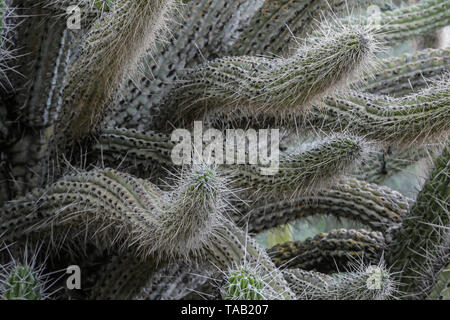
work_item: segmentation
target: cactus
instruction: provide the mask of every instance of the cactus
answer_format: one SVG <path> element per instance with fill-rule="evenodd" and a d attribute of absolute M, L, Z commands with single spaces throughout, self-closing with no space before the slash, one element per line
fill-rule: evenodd
<path fill-rule="evenodd" d="M 377 265 L 366 265 L 359 263 L 347 272 L 330 275 L 310 271 L 306 271 L 299 269 L 295 269 L 291 271 L 284 271 L 289 284 L 296 294 L 298 299 L 315 300 L 387 300 L 393 298 L 396 292 L 396 284 L 392 274 L 386 268 L 382 262 Z"/>
<path fill-rule="evenodd" d="M 369 226 L 374 230 L 385 232 L 400 223 L 407 212 L 412 201 L 399 193 L 378 185 L 365 183 L 354 179 L 348 178 L 334 184 L 327 190 L 323 190 L 311 195 L 306 195 L 292 199 L 272 201 L 265 199 L 254 204 L 249 208 L 243 204 L 238 205 L 239 213 L 234 214 L 233 218 L 238 225 L 245 226 L 249 232 L 258 233 L 293 221 L 297 219 L 302 219 L 310 215 L 332 215 L 357 220 Z"/>
<path fill-rule="evenodd" d="M 408 295 L 418 298 L 428 295 L 431 290 L 436 279 L 426 279 L 426 277 L 434 277 L 434 273 L 424 273 L 422 269 L 424 265 L 435 268 L 439 271 L 447 266 L 448 254 L 448 233 L 449 213 L 448 209 L 449 199 L 449 163 L 450 150 L 447 144 L 441 154 L 434 162 L 434 167 L 429 177 L 417 198 L 416 202 L 410 209 L 401 226 L 393 237 L 392 247 L 386 259 L 394 265 L 395 269 L 404 271 L 398 275 L 405 286 L 402 290 Z M 423 282 L 431 282 L 431 285 L 423 287 Z M 444 259 L 440 258 L 443 250 Z"/>
<path fill-rule="evenodd" d="M 398 57 L 384 59 L 378 62 L 378 66 L 367 73 L 367 77 L 364 77 L 360 83 L 356 83 L 355 87 L 362 91 L 375 94 L 398 96 L 403 96 L 420 90 L 427 87 L 430 79 L 438 79 L 444 72 L 449 72 L 450 48 L 440 49 L 426 49 L 410 54 L 404 54 Z"/>
<path fill-rule="evenodd" d="M 0 294 L 2 299 L 184 299 L 195 298 L 241 300 L 302 299 L 358 300 L 407 299 L 448 299 L 449 224 L 449 65 L 448 48 L 430 48 L 397 56 L 387 48 L 397 42 L 415 40 L 449 24 L 450 5 L 444 0 L 423 0 L 412 5 L 391 9 L 383 7 L 378 23 L 363 13 L 371 1 L 311 0 L 188 0 L 80 0 L 80 30 L 67 28 L 77 12 L 66 12 L 71 0 L 0 0 L 0 235 L 8 250 L 0 251 Z M 420 160 L 423 169 L 435 164 L 417 197 L 404 195 L 383 184 Z M 76 264 L 82 269 L 81 289 L 69 290 L 55 272 Z M 296 225 L 317 217 L 338 219 L 326 228 L 317 222 L 317 231 L 299 235 Z M 13 259 L 29 245 L 41 248 L 30 262 Z M 258 129 L 279 129 L 263 135 L 251 136 Z M 233 128 L 246 136 L 242 139 L 229 134 Z M 281 228 L 284 233 L 275 243 L 273 235 Z M 48 292 L 50 282 L 59 293 L 54 296 Z M 277 161 L 267 164 L 265 150 Z M 182 145 L 185 158 L 175 162 Z M 174 129 L 182 129 L 182 138 L 173 133 Z M 263 245 L 268 231 L 270 245 Z"/>

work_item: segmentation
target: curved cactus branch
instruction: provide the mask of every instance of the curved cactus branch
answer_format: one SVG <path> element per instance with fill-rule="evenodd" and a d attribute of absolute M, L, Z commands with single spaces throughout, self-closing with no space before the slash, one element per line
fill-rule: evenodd
<path fill-rule="evenodd" d="M 408 211 L 411 200 L 386 187 L 370 184 L 354 179 L 347 178 L 326 189 L 317 191 L 314 195 L 304 195 L 293 199 L 269 201 L 264 200 L 254 204 L 249 208 L 243 205 L 237 206 L 239 213 L 233 216 L 237 224 L 247 228 L 250 233 L 258 233 L 311 215 L 326 214 L 357 220 L 369 226 L 373 230 L 385 232 L 401 222 L 402 218 Z"/>
<path fill-rule="evenodd" d="M 441 137 L 445 140 L 450 127 L 449 125 L 450 107 L 449 85 L 450 77 L 446 77 L 419 93 L 400 98 L 392 98 L 385 96 L 380 96 L 351 91 L 333 96 L 326 97 L 321 105 L 313 110 L 305 119 L 306 123 L 326 130 L 349 131 L 354 134 L 363 135 L 368 138 L 384 142 L 388 142 L 392 145 L 402 145 L 424 143 Z"/>
<path fill-rule="evenodd" d="M 377 67 L 367 73 L 362 80 L 354 85 L 361 91 L 382 95 L 388 95 L 397 97 L 407 95 L 427 87 L 431 79 L 437 80 L 444 74 L 450 71 L 450 47 L 440 49 L 427 49 L 412 53 L 404 54 L 398 57 L 389 58 L 377 61 Z"/>
<path fill-rule="evenodd" d="M 332 275 L 328 275 L 316 272 L 298 269 L 282 271 L 292 289 L 296 294 L 298 300 L 387 300 L 393 298 L 398 288 L 393 276 L 382 262 L 377 265 L 373 265 L 367 266 L 363 264 L 353 268 L 347 272 Z"/>
<path fill-rule="evenodd" d="M 304 150 L 289 154 L 284 155 L 280 158 L 278 171 L 271 175 L 267 175 L 261 174 L 261 168 L 257 166 L 248 164 L 243 165 L 229 166 L 232 184 L 238 189 L 244 189 L 252 199 L 271 197 L 269 196 L 284 197 L 293 197 L 305 192 L 311 192 L 329 185 L 353 168 L 364 156 L 366 149 L 365 142 L 359 138 L 348 136 L 333 136 L 304 148 Z"/>
<path fill-rule="evenodd" d="M 171 122 L 176 127 L 182 123 L 190 124 L 194 120 L 202 119 L 206 115 L 225 108 L 237 109 L 251 114 L 280 115 L 304 111 L 313 102 L 336 88 L 340 87 L 369 64 L 377 46 L 368 30 L 359 26 L 354 26 L 333 30 L 324 30 L 322 35 L 299 47 L 294 55 L 288 58 L 277 58 L 271 59 L 245 56 L 220 58 L 186 71 L 179 78 L 179 83 L 170 93 L 171 100 L 161 107 L 161 118 Z M 155 123 L 156 127 L 166 123 Z"/>
<path fill-rule="evenodd" d="M 85 137 L 94 129 L 104 114 L 104 109 L 127 72 L 133 71 L 138 59 L 147 49 L 153 45 L 157 33 L 163 29 L 167 12 L 173 5 L 175 1 L 149 0 L 140 0 L 134 1 L 120 0 L 115 2 L 111 10 L 94 23 L 83 44 L 81 55 L 71 66 L 67 76 L 67 84 L 64 89 L 61 113 L 57 120 L 55 131 L 55 147 L 64 152 L 73 141 L 77 141 Z"/>
<path fill-rule="evenodd" d="M 263 173 L 265 166 L 253 165 L 246 159 L 246 164 L 240 164 L 234 165 L 224 164 L 220 166 L 230 178 L 230 184 L 236 189 L 244 189 L 256 194 L 283 193 L 289 194 L 313 189 L 327 184 L 349 171 L 364 157 L 366 150 L 366 143 L 359 138 L 350 136 L 332 136 L 309 146 L 300 152 L 280 155 L 278 170 L 272 175 Z M 171 141 L 170 135 L 152 132 L 143 133 L 135 130 L 119 129 L 107 129 L 100 136 L 95 148 L 102 159 L 110 160 L 112 164 L 127 163 L 131 165 L 146 165 L 155 164 L 170 167 L 174 166 L 171 156 L 175 143 Z M 238 156 L 239 151 L 234 148 L 234 159 Z"/>
<path fill-rule="evenodd" d="M 342 230 L 334 230 L 328 233 L 321 233 L 312 238 L 309 238 L 304 241 L 288 242 L 273 247 L 268 250 L 269 255 L 277 266 L 281 268 L 298 268 L 308 270 L 317 270 L 321 272 L 338 271 L 345 270 L 353 259 L 358 258 L 366 261 L 378 263 L 383 251 L 386 247 L 385 239 L 381 233 L 377 232 L 369 232 L 365 230 Z"/>
<path fill-rule="evenodd" d="M 137 257 L 144 258 L 151 255 L 160 255 L 163 259 L 184 256 L 201 249 L 209 232 L 214 231 L 225 205 L 222 200 L 226 193 L 222 186 L 221 178 L 216 176 L 210 169 L 196 168 L 189 177 L 185 174 L 181 176 L 180 184 L 171 191 L 164 193 L 149 182 L 112 170 L 100 170 L 66 176 L 48 188 L 34 191 L 25 197 L 6 204 L 2 211 L 0 229 L 6 240 L 11 241 L 42 235 L 53 245 L 67 241 L 65 234 L 68 230 L 81 238 L 77 246 L 92 240 L 105 249 L 116 247 L 120 251 L 134 252 Z M 75 241 L 76 235 L 71 241 Z"/>

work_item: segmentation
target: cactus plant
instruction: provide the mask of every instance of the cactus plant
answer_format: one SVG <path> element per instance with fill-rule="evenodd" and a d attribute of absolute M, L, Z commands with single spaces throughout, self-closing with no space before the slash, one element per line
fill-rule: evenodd
<path fill-rule="evenodd" d="M 242 300 L 295 299 L 448 299 L 449 224 L 448 209 L 450 187 L 449 176 L 450 83 L 449 48 L 429 48 L 395 57 L 388 49 L 394 43 L 418 38 L 449 24 L 449 2 L 444 0 L 423 0 L 402 8 L 383 8 L 376 26 L 372 17 L 361 14 L 372 2 L 327 0 L 189 0 L 83 0 L 69 13 L 70 0 L 0 0 L 0 234 L 8 249 L 0 252 L 0 294 L 3 299 L 181 299 L 196 298 Z M 433 167 L 416 198 L 406 196 L 381 183 L 419 161 Z M 312 236 L 299 237 L 294 224 L 318 217 L 335 217 L 339 223 Z M 53 272 L 77 265 L 82 271 L 81 288 L 69 288 Z M 30 244 L 41 248 L 32 262 L 11 258 Z M 265 247 L 264 233 L 282 229 L 290 234 Z M 48 295 L 47 279 L 57 287 L 58 295 Z M 80 28 L 69 28 L 68 19 L 76 19 Z M 357 222 L 359 228 L 338 225 Z"/>

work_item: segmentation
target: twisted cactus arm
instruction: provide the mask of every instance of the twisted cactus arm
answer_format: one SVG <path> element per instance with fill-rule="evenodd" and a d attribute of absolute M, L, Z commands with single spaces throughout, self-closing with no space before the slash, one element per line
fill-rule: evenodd
<path fill-rule="evenodd" d="M 43 233 L 45 240 L 60 235 L 62 239 L 51 239 L 55 242 L 65 241 L 65 234 L 61 229 L 68 229 L 76 234 L 81 231 L 81 238 L 86 237 L 91 241 L 95 239 L 99 240 L 98 244 L 106 249 L 115 247 L 119 250 L 127 250 L 142 258 L 154 254 L 168 257 L 183 256 L 200 248 L 208 234 L 216 225 L 224 205 L 219 199 L 227 193 L 217 185 L 217 179 L 211 171 L 203 172 L 199 169 L 192 173 L 192 177 L 183 176 L 183 183 L 173 190 L 163 194 L 158 188 L 143 180 L 112 170 L 102 170 L 66 176 L 62 180 L 43 190 L 37 190 L 22 199 L 8 203 L 2 210 L 1 229 L 6 240 L 13 241 Z M 74 237 L 73 241 L 85 242 Z M 194 215 L 199 215 L 197 221 Z M 193 215 L 185 214 L 190 211 Z M 192 241 L 189 237 L 195 237 Z M 215 216 L 209 218 L 210 214 Z"/>
<path fill-rule="evenodd" d="M 298 269 L 282 271 L 293 291 L 297 294 L 297 299 L 304 300 L 384 300 L 391 299 L 397 290 L 394 278 L 387 268 L 382 263 L 374 266 L 368 266 L 360 265 L 356 268 L 347 272 L 332 275 L 328 275 L 316 272 Z"/>
<path fill-rule="evenodd" d="M 304 241 L 288 242 L 272 247 L 267 252 L 274 262 L 276 266 L 284 268 L 298 268 L 308 270 L 317 270 L 321 272 L 337 271 L 344 270 L 348 267 L 349 262 L 356 258 L 378 263 L 383 251 L 386 247 L 385 239 L 381 233 L 377 232 L 369 232 L 365 230 L 334 230 L 328 233 L 321 233 L 312 238 L 309 238 Z"/>
<path fill-rule="evenodd" d="M 376 42 L 373 41 L 371 33 L 361 27 L 353 26 L 348 28 L 324 31 L 324 34 L 299 47 L 294 55 L 288 58 L 276 58 L 270 59 L 255 57 L 230 57 L 214 60 L 195 68 L 186 70 L 179 78 L 179 83 L 170 94 L 171 100 L 163 106 L 160 117 L 169 121 L 176 126 L 181 123 L 190 124 L 192 120 L 200 119 L 206 114 L 225 108 L 244 110 L 251 114 L 274 114 L 281 115 L 306 110 L 309 104 L 332 90 L 345 84 L 349 78 L 356 74 L 369 63 L 376 48 Z"/>
<path fill-rule="evenodd" d="M 234 166 L 229 166 L 232 182 L 237 189 L 249 190 L 247 192 L 252 199 L 263 198 L 267 196 L 286 197 L 294 196 L 306 192 L 310 192 L 330 184 L 350 170 L 364 157 L 366 147 L 364 141 L 358 138 L 349 136 L 335 136 L 323 140 L 318 143 L 305 147 L 305 150 L 282 156 L 279 162 L 279 170 L 272 175 L 267 175 L 261 174 L 261 168 L 254 165 L 247 164 Z"/>
<path fill-rule="evenodd" d="M 320 190 L 312 195 L 303 195 L 294 199 L 267 201 L 253 204 L 249 209 L 243 205 L 238 206 L 240 213 L 233 216 L 237 224 L 247 228 L 250 233 L 258 233 L 311 215 L 326 214 L 357 220 L 369 226 L 373 230 L 385 232 L 401 222 L 403 216 L 407 213 L 411 201 L 397 192 L 393 191 L 388 188 L 348 178 L 334 184 L 328 189 Z"/>
<path fill-rule="evenodd" d="M 259 166 L 250 163 L 233 165 L 226 164 L 220 165 L 230 177 L 230 183 L 236 189 L 245 189 L 252 193 L 264 194 L 281 192 L 286 194 L 309 190 L 329 183 L 350 170 L 363 158 L 366 151 L 365 142 L 359 138 L 350 136 L 333 136 L 304 148 L 302 152 L 280 155 L 278 172 L 273 175 L 266 175 L 262 174 L 263 165 Z M 107 129 L 99 138 L 95 148 L 103 159 L 112 160 L 114 164 L 125 163 L 132 165 L 140 164 L 145 165 L 152 164 L 161 164 L 167 167 L 174 167 L 171 157 L 175 143 L 171 141 L 170 136 L 165 134 L 150 132 L 145 133 L 124 129 Z M 234 159 L 238 156 L 239 151 L 234 148 Z"/>
<path fill-rule="evenodd" d="M 307 116 L 306 123 L 327 130 L 339 131 L 344 130 L 376 140 L 398 145 L 423 143 L 441 138 L 445 139 L 449 130 L 450 105 L 449 100 L 449 77 L 446 77 L 419 93 L 400 98 L 392 98 L 385 96 L 378 96 L 352 91 L 325 98 L 322 105 L 312 111 L 311 115 Z"/>
<path fill-rule="evenodd" d="M 234 268 L 241 266 L 256 268 L 257 276 L 265 280 L 264 294 L 268 297 L 280 299 L 292 299 L 294 296 L 281 273 L 273 264 L 262 248 L 232 223 L 226 220 L 213 234 L 210 242 L 206 243 L 201 253 L 192 255 L 192 259 L 201 263 L 205 270 L 212 270 L 222 276 Z M 142 289 L 155 279 L 164 268 L 164 264 L 149 258 L 142 260 L 131 254 L 114 256 L 98 270 L 95 283 L 85 296 L 91 299 L 130 299 L 136 297 Z M 215 288 L 220 289 L 214 284 Z"/>
<path fill-rule="evenodd" d="M 430 79 L 438 80 L 442 75 L 450 71 L 450 47 L 440 49 L 427 49 L 412 53 L 405 54 L 398 57 L 389 58 L 377 61 L 377 67 L 367 73 L 360 83 L 354 84 L 359 90 L 374 94 L 387 95 L 398 97 L 412 93 L 427 87 Z"/>
<path fill-rule="evenodd" d="M 67 84 L 64 89 L 61 113 L 57 121 L 55 131 L 55 147 L 64 151 L 70 143 L 86 137 L 99 122 L 104 113 L 104 108 L 113 96 L 114 90 L 118 88 L 125 74 L 133 70 L 140 56 L 154 43 L 156 35 L 164 26 L 166 13 L 173 5 L 175 1 L 147 0 L 132 1 L 124 0 L 116 1 L 109 12 L 96 21 L 88 33 L 84 41 L 81 54 L 71 66 L 67 76 Z"/>
<path fill-rule="evenodd" d="M 424 277 L 433 276 L 421 273 L 424 265 L 433 264 L 429 260 L 438 258 L 442 249 L 448 250 L 448 239 L 449 217 L 449 193 L 450 177 L 449 173 L 450 159 L 450 148 L 447 144 L 442 153 L 434 162 L 434 168 L 418 196 L 416 202 L 411 208 L 408 214 L 404 219 L 401 227 L 394 236 L 391 246 L 385 259 L 398 271 L 402 271 L 398 277 L 405 287 L 401 288 L 407 296 L 418 298 L 427 296 L 431 290 L 430 286 L 423 288 Z M 444 264 L 434 270 L 443 269 L 447 264 L 444 259 Z M 435 278 L 425 282 L 434 283 Z"/>

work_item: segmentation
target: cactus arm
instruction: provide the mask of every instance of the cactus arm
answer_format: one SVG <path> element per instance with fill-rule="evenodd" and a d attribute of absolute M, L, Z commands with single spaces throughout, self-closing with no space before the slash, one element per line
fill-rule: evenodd
<path fill-rule="evenodd" d="M 298 268 L 308 270 L 316 270 L 322 272 L 345 270 L 349 262 L 356 257 L 372 261 L 378 262 L 386 246 L 384 236 L 378 232 L 369 232 L 365 230 L 342 230 L 334 230 L 328 233 L 321 233 L 312 238 L 309 238 L 304 241 L 287 242 L 268 249 L 268 253 L 277 267 L 284 268 Z"/>
<path fill-rule="evenodd" d="M 249 233 L 258 233 L 308 216 L 321 214 L 354 219 L 370 226 L 372 230 L 385 232 L 394 225 L 398 225 L 408 210 L 411 201 L 399 193 L 384 187 L 359 181 L 355 179 L 348 178 L 333 184 L 330 188 L 318 191 L 312 195 L 303 195 L 294 199 L 268 201 L 252 204 L 251 209 L 241 205 L 240 213 L 233 216 L 238 225 L 248 228 Z"/>
<path fill-rule="evenodd" d="M 245 56 L 220 58 L 194 68 L 188 69 L 179 76 L 179 83 L 170 93 L 171 98 L 170 102 L 163 104 L 161 118 L 171 122 L 175 126 L 180 123 L 190 124 L 194 120 L 201 119 L 206 115 L 225 108 L 244 110 L 251 114 L 257 114 L 269 115 L 273 113 L 280 115 L 306 110 L 310 103 L 332 90 L 345 84 L 349 78 L 358 73 L 370 60 L 377 44 L 372 40 L 371 34 L 363 28 L 353 27 L 326 32 L 321 36 L 298 48 L 295 54 L 288 58 L 275 58 L 271 59 Z"/>
<path fill-rule="evenodd" d="M 116 2 L 111 10 L 95 22 L 87 35 L 82 47 L 81 55 L 70 67 L 67 77 L 67 84 L 64 89 L 61 113 L 57 120 L 55 130 L 55 146 L 64 152 L 68 144 L 83 138 L 93 130 L 104 114 L 104 109 L 127 72 L 133 71 L 138 59 L 155 41 L 156 33 L 162 31 L 164 24 L 164 18 L 167 12 L 173 5 L 175 1 L 155 1 L 143 0 L 135 1 L 121 0 Z"/>
<path fill-rule="evenodd" d="M 231 185 L 237 189 L 247 189 L 252 193 L 263 194 L 281 192 L 289 193 L 310 190 L 320 185 L 326 184 L 350 170 L 364 157 L 365 149 L 364 141 L 358 138 L 349 136 L 337 136 L 325 139 L 301 152 L 284 155 L 280 155 L 279 171 L 272 175 L 262 175 L 260 166 L 248 164 L 233 165 L 225 164 L 220 166 L 230 178 Z M 171 158 L 172 150 L 175 144 L 170 141 L 170 135 L 152 132 L 143 133 L 134 130 L 120 129 L 107 129 L 100 136 L 98 142 L 94 148 L 103 159 L 112 160 L 111 165 L 116 165 L 124 162 L 130 165 L 143 164 L 155 164 L 170 167 L 174 166 Z"/>
<path fill-rule="evenodd" d="M 396 99 L 385 96 L 377 96 L 358 92 L 350 91 L 345 94 L 326 97 L 321 106 L 313 110 L 306 122 L 310 125 L 321 127 L 325 130 L 342 130 L 349 131 L 354 134 L 363 135 L 367 138 L 396 145 L 402 145 L 414 143 L 425 143 L 439 137 L 445 138 L 449 128 L 449 81 L 448 76 L 419 93 Z"/>
<path fill-rule="evenodd" d="M 410 54 L 405 54 L 398 57 L 383 59 L 377 62 L 377 67 L 369 71 L 363 78 L 361 82 L 354 85 L 358 90 L 370 93 L 398 97 L 416 92 L 427 87 L 430 79 L 436 80 L 447 72 L 450 72 L 450 48 L 444 48 L 440 49 L 426 49 Z"/>
<path fill-rule="evenodd" d="M 387 261 L 397 270 L 402 271 L 399 275 L 399 279 L 404 285 L 403 290 L 406 296 L 413 297 L 426 297 L 431 289 L 430 287 L 426 288 L 420 288 L 424 280 L 422 277 L 422 268 L 429 263 L 429 259 L 437 259 L 442 248 L 440 247 L 448 247 L 448 232 L 442 232 L 440 229 L 448 230 L 450 217 L 448 208 L 450 192 L 449 186 L 450 182 L 449 168 L 450 162 L 450 148 L 448 143 L 440 155 L 434 162 L 434 167 L 418 196 L 415 203 L 411 208 L 408 214 L 404 219 L 401 227 L 394 236 L 389 253 L 386 257 Z M 444 260 L 441 269 L 447 264 Z"/>
<path fill-rule="evenodd" d="M 197 169 L 190 175 L 183 175 L 179 187 L 164 194 L 158 188 L 144 180 L 135 178 L 129 175 L 108 169 L 67 176 L 46 189 L 35 191 L 23 198 L 6 204 L 2 211 L 0 228 L 9 242 L 43 234 L 45 239 L 60 235 L 62 239 L 52 239 L 56 242 L 66 240 L 62 227 L 77 230 L 87 229 L 87 237 L 91 236 L 93 240 L 97 239 L 100 246 L 115 244 L 118 249 L 134 251 L 137 257 L 143 257 L 160 252 L 161 256 L 170 257 L 182 256 L 199 249 L 209 234 L 217 224 L 225 205 L 221 200 L 226 194 L 219 179 L 212 174 L 203 179 L 202 169 Z"/>
<path fill-rule="evenodd" d="M 210 60 L 223 54 L 225 47 L 231 46 L 234 42 L 235 31 L 241 28 L 252 14 L 262 4 L 263 0 L 239 0 L 231 2 L 226 0 L 195 0 L 181 6 L 179 18 L 172 25 L 171 31 L 173 37 L 168 45 L 157 43 L 154 53 L 146 55 L 140 65 L 144 76 L 138 79 L 130 78 L 123 83 L 121 89 L 121 98 L 117 103 L 113 103 L 113 111 L 105 121 L 109 126 L 142 129 L 153 128 L 144 124 L 158 120 L 153 120 L 153 114 L 160 104 L 162 99 L 170 89 L 170 83 L 174 81 L 178 73 L 184 69 L 202 63 L 206 60 Z"/>
<path fill-rule="evenodd" d="M 333 183 L 337 179 L 351 169 L 364 155 L 365 149 L 364 142 L 358 138 L 347 136 L 336 136 L 324 140 L 310 146 L 306 150 L 285 155 L 280 158 L 279 171 L 272 175 L 262 175 L 259 167 L 248 164 L 230 167 L 233 184 L 236 188 L 246 190 L 252 194 L 251 198 L 255 199 L 272 195 L 277 197 L 290 196 L 304 192 L 309 192 Z"/>
<path fill-rule="evenodd" d="M 367 17 L 367 23 L 376 23 L 376 27 L 377 38 L 386 43 L 393 44 L 415 37 L 426 34 L 446 26 L 450 24 L 450 4 L 445 0 L 423 0 L 420 3 L 404 7 L 402 7 L 389 11 L 382 12 L 378 21 L 373 22 Z M 353 20 L 351 17 L 349 20 L 343 20 L 343 24 Z"/>
<path fill-rule="evenodd" d="M 391 299 L 396 291 L 396 284 L 393 277 L 383 264 L 379 264 L 375 266 L 366 266 L 362 265 L 347 272 L 332 275 L 328 275 L 316 272 L 298 269 L 282 271 L 292 289 L 296 294 L 298 300 L 384 300 Z M 371 288 L 371 281 L 376 280 L 375 286 Z"/>

